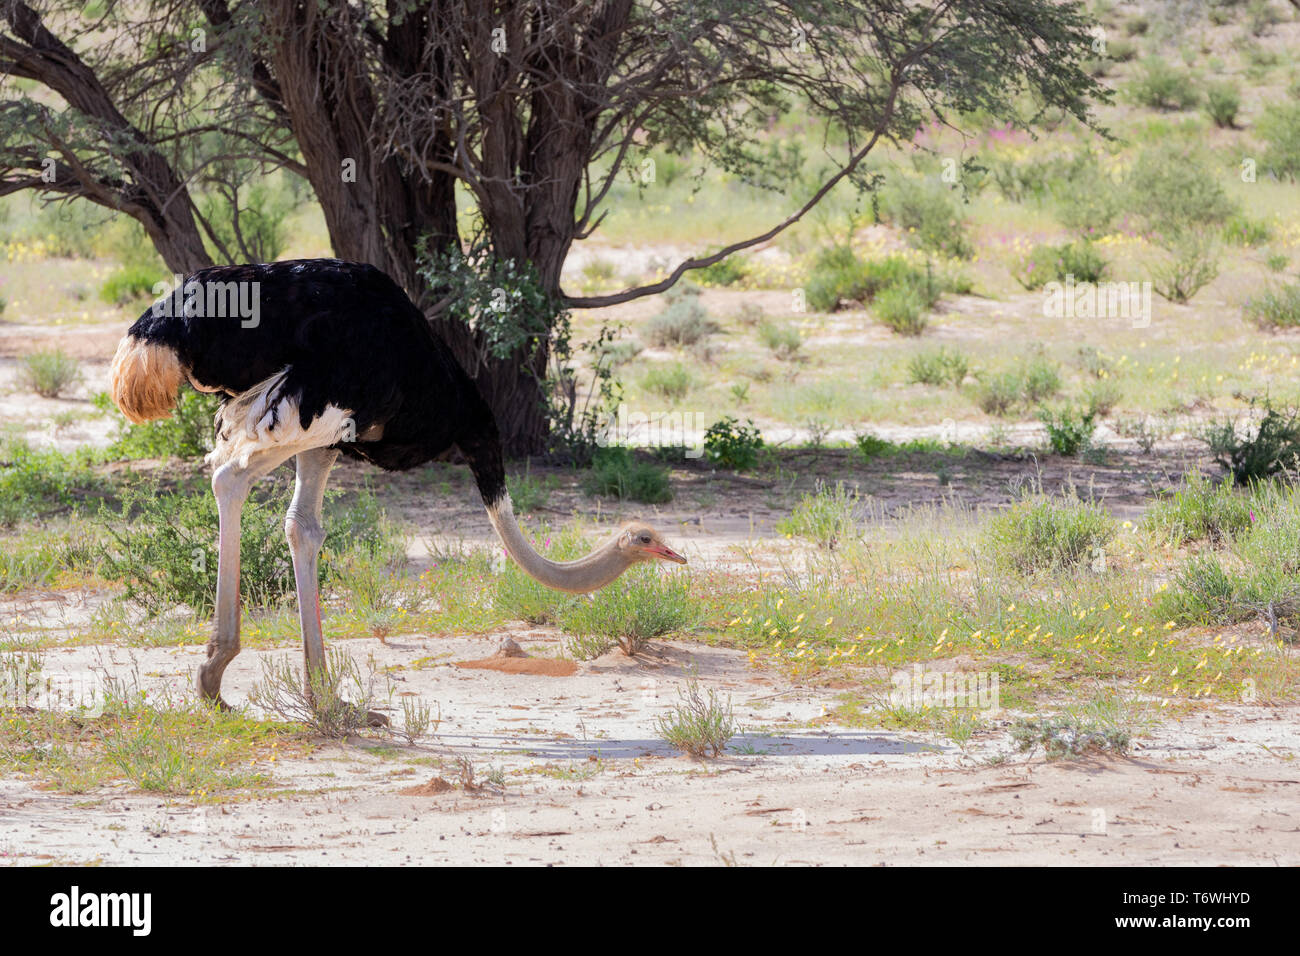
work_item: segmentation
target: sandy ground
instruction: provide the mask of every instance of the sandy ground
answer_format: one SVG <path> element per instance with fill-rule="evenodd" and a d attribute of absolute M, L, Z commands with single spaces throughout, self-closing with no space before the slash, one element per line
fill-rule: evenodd
<path fill-rule="evenodd" d="M 321 744 L 312 754 L 261 767 L 273 776 L 270 790 L 236 794 L 207 805 L 115 788 L 79 795 L 58 794 L 26 779 L 0 778 L 0 861 L 201 864 L 441 863 L 822 864 L 1300 864 L 1300 708 L 1226 707 L 1160 726 L 1142 739 L 1130 758 L 1058 762 L 1014 754 L 1004 725 L 977 735 L 963 751 L 937 735 L 854 729 L 826 721 L 837 691 L 796 686 L 770 671 L 755 671 L 741 652 L 671 642 L 650 658 L 630 661 L 617 652 L 563 677 L 454 667 L 492 654 L 498 635 L 488 638 L 403 638 L 333 642 L 392 675 L 394 700 L 411 693 L 441 708 L 437 733 L 411 747 L 378 736 Z M 951 464 L 947 475 L 897 459 L 859 466 L 853 480 L 885 512 L 947 497 L 975 508 L 1005 504 L 1025 480 L 1040 480 L 1048 491 L 1072 482 L 1093 489 L 1119 517 L 1137 517 L 1155 488 L 1167 487 L 1198 460 L 1186 445 L 1171 444 L 1137 466 L 975 456 Z M 797 498 L 794 487 L 697 473 L 685 466 L 674 473 L 679 496 L 666 508 L 602 506 L 604 518 L 647 517 L 700 567 L 777 570 L 795 545 L 773 536 L 773 526 Z M 59 341 L 85 362 L 86 380 L 65 399 L 46 400 L 15 392 L 16 357 L 42 344 L 48 330 L 8 325 L 0 337 L 0 421 L 27 426 L 30 440 L 66 448 L 107 441 L 108 421 L 93 416 L 87 398 L 106 384 L 106 362 L 124 325 L 85 327 Z M 463 479 L 436 495 L 427 474 L 388 477 L 383 499 L 416 529 L 411 555 L 418 562 L 452 545 L 490 545 L 482 510 Z M 656 718 L 674 705 L 688 666 L 697 668 L 702 684 L 732 697 L 744 731 L 718 760 L 700 762 L 678 755 L 657 737 Z M 158 693 L 189 695 L 202 648 L 70 648 L 48 651 L 47 671 L 101 668 Z M 13 629 L 79 627 L 108 594 L 32 592 L 0 601 L 0 620 Z M 226 675 L 227 697 L 244 699 L 269 651 L 245 650 Z M 525 523 L 563 524 L 575 510 L 591 510 L 569 483 Z M 551 659 L 557 650 L 554 631 L 514 629 L 509 633 L 534 655 Z M 963 422 L 955 435 L 933 428 L 880 428 L 885 438 L 973 438 Z M 374 474 L 345 465 L 334 472 L 335 487 L 357 487 Z M 791 466 L 810 480 L 824 469 L 813 453 Z M 479 785 L 467 789 L 458 777 L 458 758 L 470 760 Z M 61 413 L 76 413 L 62 426 L 43 424 Z"/>
<path fill-rule="evenodd" d="M 409 638 L 346 641 L 348 653 L 393 672 L 394 692 L 438 702 L 442 720 L 435 735 L 412 746 L 377 737 L 325 743 L 309 756 L 283 759 L 271 768 L 272 790 L 205 805 L 116 789 L 81 795 L 63 795 L 11 777 L 0 782 L 0 859 L 13 863 L 200 864 L 793 864 L 1205 864 L 1294 865 L 1300 862 L 1300 708 L 1224 708 L 1165 725 L 1139 741 L 1132 757 L 1056 762 L 1015 754 L 1002 728 L 977 735 L 964 752 L 939 737 L 834 726 L 820 719 L 836 692 L 794 687 L 768 672 L 754 671 L 737 651 L 669 643 L 645 659 L 629 660 L 616 651 L 563 678 L 453 667 L 492 654 L 496 638 Z M 720 759 L 700 762 L 675 754 L 655 733 L 655 718 L 672 706 L 688 665 L 697 669 L 703 684 L 731 696 L 744 731 Z M 188 647 L 156 649 L 79 648 L 50 651 L 47 668 L 102 667 L 152 691 L 186 693 L 202 650 Z M 257 658 L 278 652 L 245 651 L 226 674 L 227 696 L 238 703 L 260 671 Z M 556 635 L 540 630 L 514 634 L 533 656 L 554 655 Z M 473 762 L 478 789 L 462 787 L 456 768 L 460 756 Z M 486 782 L 493 770 L 504 786 Z"/>

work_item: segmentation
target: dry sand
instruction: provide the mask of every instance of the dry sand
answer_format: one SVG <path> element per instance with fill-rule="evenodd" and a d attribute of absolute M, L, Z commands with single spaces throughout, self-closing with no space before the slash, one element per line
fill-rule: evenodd
<path fill-rule="evenodd" d="M 311 755 L 283 759 L 270 768 L 273 790 L 203 805 L 115 788 L 84 795 L 62 795 L 21 779 L 0 779 L 0 859 L 18 863 L 198 864 L 803 864 L 1300 864 L 1300 708 L 1224 707 L 1164 725 L 1140 740 L 1132 757 L 1054 762 L 1012 754 L 1004 728 L 978 734 L 965 751 L 933 735 L 847 728 L 823 721 L 836 692 L 795 687 L 770 672 L 754 671 L 738 651 L 669 643 L 648 659 L 628 660 L 617 650 L 565 677 L 450 666 L 489 657 L 501 635 L 489 638 L 398 638 L 337 642 L 362 662 L 393 670 L 395 692 L 438 702 L 442 718 L 436 735 L 412 747 L 376 736 L 323 744 Z M 656 718 L 674 704 L 687 667 L 695 667 L 703 685 L 731 695 L 744 731 L 721 759 L 699 762 L 676 754 L 656 736 Z M 201 648 L 81 648 L 50 651 L 48 668 L 102 667 L 136 679 L 153 693 L 188 693 Z M 259 672 L 258 658 L 287 651 L 244 651 L 226 674 L 227 697 L 238 703 Z M 554 634 L 536 630 L 515 635 L 534 661 L 555 653 Z M 461 774 L 465 760 L 475 769 L 469 789 Z"/>

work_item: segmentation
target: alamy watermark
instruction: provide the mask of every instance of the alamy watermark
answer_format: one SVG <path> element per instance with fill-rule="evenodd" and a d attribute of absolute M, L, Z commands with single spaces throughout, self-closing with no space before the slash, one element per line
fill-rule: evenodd
<path fill-rule="evenodd" d="M 694 411 L 679 411 L 631 412 L 625 403 L 620 403 L 616 412 L 608 417 L 595 439 L 602 448 L 613 445 L 635 445 L 640 447 L 683 448 L 685 458 L 699 458 L 704 454 L 703 435 L 709 419 L 705 413 Z"/>
<path fill-rule="evenodd" d="M 156 298 L 152 308 L 154 316 L 221 317 L 238 317 L 243 328 L 256 328 L 260 323 L 260 281 L 199 281 L 195 279 L 185 280 L 184 276 L 176 273 L 170 281 L 164 280 L 154 285 L 153 292 Z"/>
<path fill-rule="evenodd" d="M 999 709 L 999 674 L 986 672 L 949 672 L 927 671 L 918 663 L 908 670 L 894 672 L 891 679 L 893 685 L 889 697 L 891 706 L 916 708 L 931 707 L 966 708 L 988 710 Z"/>
<path fill-rule="evenodd" d="M 106 693 L 104 682 L 99 674 L 87 671 L 67 671 L 45 672 L 38 663 L 21 660 L 6 667 L 0 673 L 0 707 L 19 709 L 26 708 L 47 711 L 74 711 L 89 717 L 101 716 L 104 710 Z"/>
<path fill-rule="evenodd" d="M 1050 318 L 1118 318 L 1130 321 L 1135 329 L 1150 327 L 1153 283 L 1149 281 L 1137 282 L 1076 282 L 1072 274 L 1067 274 L 1064 282 L 1052 281 L 1044 285 L 1043 316 Z"/>

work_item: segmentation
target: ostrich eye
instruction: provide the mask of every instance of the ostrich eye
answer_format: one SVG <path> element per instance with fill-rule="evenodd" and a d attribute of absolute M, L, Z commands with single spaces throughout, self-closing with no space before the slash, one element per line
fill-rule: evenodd
<path fill-rule="evenodd" d="M 642 534 L 640 538 L 641 543 L 645 544 L 649 544 L 651 540 L 650 535 Z"/>

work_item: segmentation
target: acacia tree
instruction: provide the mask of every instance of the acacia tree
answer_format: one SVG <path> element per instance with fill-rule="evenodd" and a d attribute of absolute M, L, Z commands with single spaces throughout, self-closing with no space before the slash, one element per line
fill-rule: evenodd
<path fill-rule="evenodd" d="M 130 3 L 0 0 L 0 66 L 7 97 L 0 105 L 0 193 L 23 189 L 99 203 L 139 219 L 169 268 L 187 272 L 213 261 L 246 258 L 238 176 L 278 167 L 306 179 L 322 209 L 336 255 L 379 265 L 408 290 L 473 375 L 496 413 L 509 453 L 535 453 L 545 447 L 547 423 L 541 392 L 551 343 L 566 309 L 601 307 L 664 291 L 688 272 L 770 239 L 801 218 L 843 180 L 867 186 L 860 164 L 879 141 L 908 140 L 921 124 L 936 118 L 957 125 L 976 110 L 1013 125 L 1032 125 L 1035 108 L 1063 111 L 1085 122 L 1101 89 L 1079 66 L 1094 42 L 1080 5 L 1047 0 L 558 0 L 323 2 L 312 0 L 140 0 Z M 741 242 L 678 262 L 665 279 L 605 296 L 567 295 L 560 272 L 572 245 L 598 229 L 617 179 L 640 167 L 650 149 L 693 155 L 761 187 L 793 190 L 800 151 L 773 149 L 761 130 L 796 102 L 835 137 L 822 143 L 831 162 L 786 217 Z M 503 313 L 468 305 L 456 269 L 527 280 L 535 291 Z"/>

